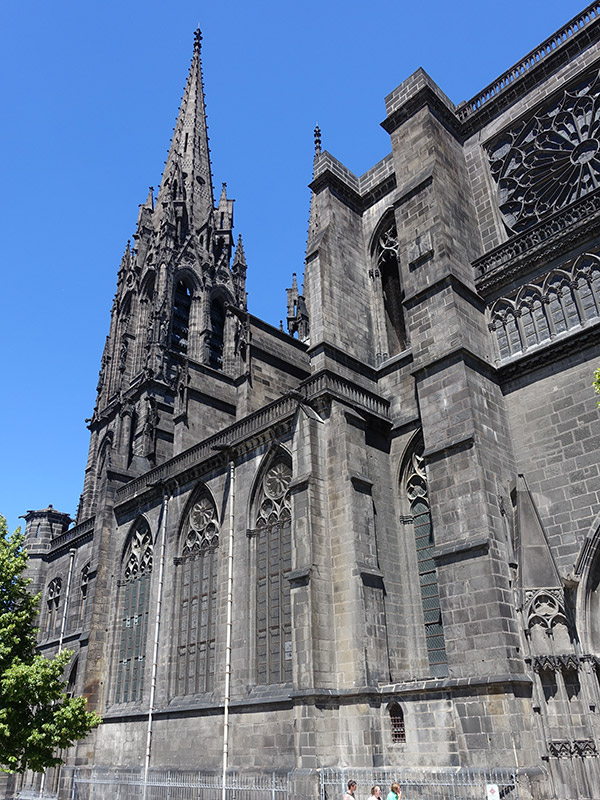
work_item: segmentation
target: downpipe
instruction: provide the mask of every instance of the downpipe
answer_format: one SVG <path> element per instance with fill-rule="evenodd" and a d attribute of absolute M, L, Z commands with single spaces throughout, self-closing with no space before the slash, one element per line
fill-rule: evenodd
<path fill-rule="evenodd" d="M 60 630 L 57 653 L 58 655 L 62 652 L 68 614 L 68 610 L 70 601 L 74 558 L 76 553 L 76 549 L 72 548 L 69 551 L 69 563 L 67 583 Z M 46 771 L 44 771 L 41 776 L 39 795 L 41 799 L 44 796 L 46 780 Z M 61 765 L 57 766 L 59 780 Z"/>
<path fill-rule="evenodd" d="M 225 677 L 224 708 L 223 749 L 222 790 L 222 800 L 226 800 L 226 776 L 228 765 L 229 731 L 229 713 L 231 686 L 231 666 L 232 632 L 233 588 L 233 564 L 234 542 L 234 508 L 235 486 L 235 468 L 233 459 L 229 460 L 229 521 L 228 544 L 227 610 L 226 621 Z"/>
<path fill-rule="evenodd" d="M 157 679 L 157 672 L 160 632 L 163 587 L 164 583 L 164 569 L 166 546 L 166 534 L 169 497 L 165 486 L 162 484 L 163 490 L 161 541 L 158 581 L 158 593 L 156 609 L 150 692 L 144 770 L 143 799 L 146 799 L 148 775 L 150 765 L 152 746 L 153 718 Z"/>

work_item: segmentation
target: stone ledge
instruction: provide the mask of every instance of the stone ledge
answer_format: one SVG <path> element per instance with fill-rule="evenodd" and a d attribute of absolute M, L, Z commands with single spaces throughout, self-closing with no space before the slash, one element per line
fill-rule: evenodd
<path fill-rule="evenodd" d="M 443 560 L 447 561 L 457 556 L 470 555 L 470 557 L 475 557 L 488 551 L 490 543 L 489 537 L 484 535 L 472 539 L 468 541 L 459 542 L 452 544 L 435 547 L 433 553 L 433 558 L 436 563 Z"/>

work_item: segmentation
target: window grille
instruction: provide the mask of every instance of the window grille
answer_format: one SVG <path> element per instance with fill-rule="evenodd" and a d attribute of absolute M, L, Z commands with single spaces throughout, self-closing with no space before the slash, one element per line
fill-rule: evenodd
<path fill-rule="evenodd" d="M 291 506 L 289 488 L 292 474 L 290 466 L 282 460 L 271 465 L 264 476 L 257 499 L 256 532 L 257 586 L 256 610 L 257 662 L 257 683 L 262 684 L 282 683 L 292 680 L 292 654 L 290 589 L 287 577 L 291 569 Z"/>
<path fill-rule="evenodd" d="M 406 741 L 404 718 L 403 712 L 401 708 L 398 704 L 393 704 L 389 709 L 391 732 L 391 738 L 393 743 L 402 743 Z"/>
<path fill-rule="evenodd" d="M 176 559 L 179 601 L 175 688 L 176 695 L 186 695 L 211 691 L 214 687 L 217 593 L 217 582 L 219 529 L 215 505 L 208 493 L 202 493 L 193 504 L 185 519 L 182 532 L 181 556 Z"/>
<path fill-rule="evenodd" d="M 142 518 L 136 525 L 131 535 L 125 558 L 123 571 L 124 581 L 121 586 L 122 596 L 121 609 L 121 632 L 116 683 L 115 703 L 124 703 L 142 700 L 143 692 L 146 644 L 148 624 L 150 581 L 153 563 L 153 541 L 148 523 Z"/>

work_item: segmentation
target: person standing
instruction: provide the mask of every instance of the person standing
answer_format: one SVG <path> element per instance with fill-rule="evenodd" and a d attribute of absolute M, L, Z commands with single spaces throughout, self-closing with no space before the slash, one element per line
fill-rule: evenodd
<path fill-rule="evenodd" d="M 375 798 L 376 800 L 380 800 L 382 792 L 381 787 L 377 785 L 376 785 L 371 788 L 371 797 Z"/>
<path fill-rule="evenodd" d="M 350 779 L 347 785 L 347 789 L 343 796 L 343 800 L 355 800 L 356 780 Z"/>
<path fill-rule="evenodd" d="M 391 783 L 391 789 L 387 796 L 386 800 L 401 800 L 402 794 L 401 788 L 397 782 Z"/>

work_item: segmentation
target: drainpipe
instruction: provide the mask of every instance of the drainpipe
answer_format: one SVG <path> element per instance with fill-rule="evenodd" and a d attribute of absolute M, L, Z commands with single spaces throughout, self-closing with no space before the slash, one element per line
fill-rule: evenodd
<path fill-rule="evenodd" d="M 76 550 L 72 547 L 69 551 L 69 565 L 67 582 L 60 630 L 57 654 L 62 653 L 64 636 L 66 628 L 67 617 L 71 591 L 73 566 Z M 41 777 L 39 795 L 41 799 L 44 795 L 46 779 L 46 771 L 44 771 Z M 60 778 L 60 771 L 61 765 L 57 765 L 57 777 Z"/>
<path fill-rule="evenodd" d="M 229 468 L 229 517 L 227 599 L 226 634 L 225 674 L 224 711 L 223 746 L 222 794 L 222 800 L 226 800 L 226 775 L 228 764 L 229 730 L 229 717 L 231 669 L 232 631 L 233 589 L 233 558 L 234 536 L 234 489 L 235 469 L 233 460 L 230 455 Z"/>
<path fill-rule="evenodd" d="M 163 586 L 164 582 L 164 570 L 166 543 L 166 537 L 168 506 L 168 495 L 165 485 L 160 482 L 153 486 L 161 486 L 163 491 L 162 512 L 161 541 L 158 581 L 158 594 L 155 619 L 155 627 L 150 691 L 145 759 L 144 768 L 143 800 L 146 798 L 148 773 L 150 764 L 152 744 L 153 715 L 157 680 L 157 671 L 160 631 Z"/>

